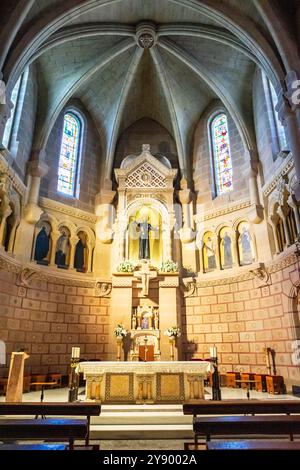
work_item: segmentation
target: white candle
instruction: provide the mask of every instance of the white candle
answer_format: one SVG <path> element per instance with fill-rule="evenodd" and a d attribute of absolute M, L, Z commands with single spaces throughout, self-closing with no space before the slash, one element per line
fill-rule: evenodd
<path fill-rule="evenodd" d="M 214 346 L 210 348 L 210 357 L 215 358 L 217 357 L 217 348 Z"/>
<path fill-rule="evenodd" d="M 77 348 L 73 347 L 72 348 L 71 357 L 74 358 L 75 358 L 75 349 Z"/>

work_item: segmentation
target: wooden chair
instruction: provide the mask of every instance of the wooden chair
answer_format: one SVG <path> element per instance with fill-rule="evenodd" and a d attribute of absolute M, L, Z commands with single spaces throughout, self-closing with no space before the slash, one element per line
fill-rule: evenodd
<path fill-rule="evenodd" d="M 266 378 L 267 392 L 271 394 L 284 394 L 285 387 L 284 384 L 284 380 L 282 376 L 277 376 L 267 375 Z"/>
<path fill-rule="evenodd" d="M 226 375 L 226 386 L 231 388 L 235 388 L 237 387 L 236 380 L 240 380 L 240 373 L 234 372 L 227 372 Z"/>
<path fill-rule="evenodd" d="M 31 375 L 31 381 L 32 383 L 37 382 L 41 382 L 39 383 L 46 382 L 47 376 L 46 374 L 33 374 L 35 375 Z M 41 385 L 31 385 L 31 389 L 32 389 L 35 391 L 41 391 L 42 387 Z"/>
<path fill-rule="evenodd" d="M 266 374 L 254 374 L 255 386 L 255 390 L 259 392 L 265 392 L 267 391 L 266 380 Z"/>
<path fill-rule="evenodd" d="M 62 374 L 58 373 L 50 373 L 52 374 L 48 374 L 47 379 L 50 382 L 56 382 L 57 385 L 54 385 L 50 388 L 61 388 L 62 384 Z"/>

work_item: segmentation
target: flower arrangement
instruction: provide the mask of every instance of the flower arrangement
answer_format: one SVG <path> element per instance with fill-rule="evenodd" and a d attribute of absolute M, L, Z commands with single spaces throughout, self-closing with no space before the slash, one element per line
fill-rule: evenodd
<path fill-rule="evenodd" d="M 171 327 L 170 327 L 166 330 L 165 330 L 164 334 L 170 338 L 172 337 L 177 338 L 181 336 L 180 328 L 177 326 L 173 326 Z"/>
<path fill-rule="evenodd" d="M 134 271 L 135 269 L 135 265 L 132 261 L 128 260 L 124 260 L 120 262 L 117 268 L 118 273 L 119 272 L 130 273 Z"/>
<path fill-rule="evenodd" d="M 159 271 L 164 272 L 177 272 L 178 270 L 178 264 L 175 262 L 171 260 L 167 260 L 163 262 L 162 262 L 160 266 L 159 267 Z"/>
<path fill-rule="evenodd" d="M 116 328 L 114 330 L 114 336 L 117 338 L 124 338 L 126 337 L 128 332 L 127 331 L 122 324 L 118 324 Z"/>

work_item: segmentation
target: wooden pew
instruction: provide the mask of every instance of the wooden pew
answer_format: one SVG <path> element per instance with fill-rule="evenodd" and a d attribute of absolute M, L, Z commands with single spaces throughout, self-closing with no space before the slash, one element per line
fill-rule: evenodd
<path fill-rule="evenodd" d="M 99 416 L 101 412 L 101 405 L 97 404 L 84 402 L 80 403 L 76 402 L 72 403 L 54 402 L 23 402 L 21 403 L 0 403 L 0 415 L 7 416 L 31 416 L 29 415 L 37 416 L 41 415 L 50 416 L 86 416 L 88 429 L 85 439 L 85 445 L 89 447 L 90 423 L 90 416 Z"/>
<path fill-rule="evenodd" d="M 64 444 L 4 444 L 0 445 L 0 451 L 4 450 L 15 451 L 15 450 L 20 451 L 28 450 L 31 451 L 36 451 L 34 450 L 42 451 L 49 450 L 54 451 L 63 450 L 67 450 L 68 446 Z"/>
<path fill-rule="evenodd" d="M 69 441 L 69 449 L 74 450 L 74 439 L 85 439 L 88 431 L 87 420 L 85 419 L 72 419 L 68 418 L 60 419 L 49 419 L 0 419 L 0 439 L 29 440 L 42 439 L 46 439 L 67 440 Z"/>
<path fill-rule="evenodd" d="M 207 443 L 207 450 L 230 450 L 228 451 L 237 450 L 251 450 L 255 451 L 260 450 L 281 450 L 285 451 L 290 450 L 300 450 L 300 442 L 289 441 L 269 440 L 235 440 L 233 441 L 212 441 Z"/>
<path fill-rule="evenodd" d="M 249 414 L 255 415 L 258 414 L 300 414 L 300 400 L 224 400 L 220 401 L 204 400 L 195 404 L 183 404 L 183 413 L 186 415 L 191 415 L 195 416 L 202 415 L 230 415 L 242 414 L 240 415 Z"/>
<path fill-rule="evenodd" d="M 195 435 L 195 445 L 198 445 L 198 437 L 202 435 L 206 437 L 206 441 L 211 441 L 211 436 L 217 435 L 221 436 L 230 435 L 259 435 L 263 434 L 272 435 L 288 435 L 292 441 L 294 433 L 300 433 L 300 416 L 278 416 L 225 416 L 203 417 L 195 417 L 193 421 L 193 428 Z"/>

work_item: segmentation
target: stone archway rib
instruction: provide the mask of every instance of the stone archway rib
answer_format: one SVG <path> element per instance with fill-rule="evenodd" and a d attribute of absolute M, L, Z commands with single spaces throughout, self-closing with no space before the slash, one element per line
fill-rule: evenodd
<path fill-rule="evenodd" d="M 249 150 L 256 148 L 255 139 L 254 135 L 250 134 L 247 126 L 236 104 L 229 94 L 227 93 L 225 88 L 216 75 L 206 69 L 203 64 L 200 65 L 196 59 L 191 56 L 176 44 L 169 40 L 165 39 L 161 39 L 158 43 L 160 47 L 161 47 L 173 55 L 197 74 L 222 101 L 228 110 L 234 120 L 239 131 L 245 147 Z"/>
<path fill-rule="evenodd" d="M 171 118 L 176 145 L 178 154 L 179 166 L 182 172 L 182 176 L 184 176 L 190 179 L 191 170 L 188 166 L 187 161 L 187 157 L 185 154 L 182 138 L 180 131 L 180 127 L 178 122 L 171 86 L 168 78 L 167 73 L 160 55 L 156 48 L 151 48 L 150 50 L 152 58 L 156 68 L 165 96 L 166 101 L 168 105 Z"/>
<path fill-rule="evenodd" d="M 130 38 L 115 45 L 106 51 L 103 55 L 100 62 L 88 69 L 80 78 L 76 80 L 64 91 L 56 104 L 54 105 L 50 115 L 46 118 L 40 133 L 35 136 L 34 145 L 34 149 L 41 149 L 45 148 L 49 136 L 52 128 L 62 108 L 83 84 L 92 78 L 94 74 L 98 72 L 118 56 L 131 48 L 135 47 L 135 44 Z"/>

